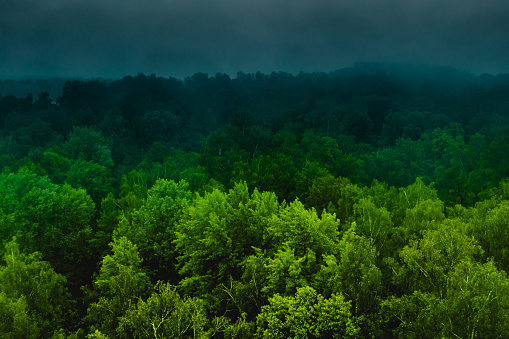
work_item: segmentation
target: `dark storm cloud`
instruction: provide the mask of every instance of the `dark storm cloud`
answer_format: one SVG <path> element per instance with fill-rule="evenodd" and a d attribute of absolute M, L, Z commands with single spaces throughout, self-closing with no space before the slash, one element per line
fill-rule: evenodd
<path fill-rule="evenodd" d="M 509 2 L 500 0 L 427 0 L 377 0 L 307 0 L 261 0 L 255 1 L 233 0 L 49 0 L 1 0 L 0 12 L 0 76 L 65 75 L 98 76 L 119 76 L 141 72 L 182 77 L 198 71 L 235 73 L 240 70 L 245 72 L 282 70 L 291 72 L 306 71 L 327 71 L 350 65 L 358 60 L 444 64 L 476 72 L 507 72 L 509 68 Z"/>

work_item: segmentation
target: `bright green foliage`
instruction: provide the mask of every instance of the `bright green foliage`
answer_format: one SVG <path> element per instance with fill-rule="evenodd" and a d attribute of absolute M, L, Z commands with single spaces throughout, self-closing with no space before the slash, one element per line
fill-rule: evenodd
<path fill-rule="evenodd" d="M 385 207 L 377 208 L 374 203 L 372 197 L 361 198 L 358 203 L 353 206 L 356 225 L 355 229 L 357 233 L 371 240 L 373 245 L 381 252 L 386 250 L 388 238 L 393 231 L 393 225 L 390 214 Z"/>
<path fill-rule="evenodd" d="M 298 256 L 304 256 L 310 249 L 318 256 L 328 253 L 332 253 L 339 240 L 339 221 L 334 214 L 325 212 L 319 217 L 314 209 L 306 209 L 300 201 L 296 200 L 288 205 L 281 208 L 278 214 L 273 216 L 270 220 L 268 225 L 267 232 L 268 245 L 274 250 L 281 248 L 285 244 L 293 248 Z"/>
<path fill-rule="evenodd" d="M 440 222 L 445 219 L 443 211 L 444 209 L 443 203 L 439 200 L 433 200 L 429 199 L 417 203 L 415 207 L 409 208 L 405 211 L 405 216 L 400 226 L 395 229 L 395 234 L 392 239 L 392 241 L 395 245 L 400 247 L 407 243 L 409 239 L 419 239 L 424 231 L 437 228 Z"/>
<path fill-rule="evenodd" d="M 124 316 L 121 317 L 117 333 L 120 338 L 209 338 L 206 332 L 207 320 L 205 313 L 205 309 L 202 301 L 194 298 L 181 298 L 174 287 L 169 284 L 159 283 L 155 291 L 146 301 L 140 300 L 129 309 Z"/>
<path fill-rule="evenodd" d="M 401 291 L 409 291 L 420 290 L 424 292 L 441 292 L 447 286 L 448 274 L 458 265 L 463 262 L 473 262 L 475 257 L 482 253 L 482 249 L 473 238 L 465 234 L 466 229 L 466 225 L 458 221 L 451 220 L 447 220 L 436 230 L 430 230 L 424 231 L 422 240 L 410 240 L 409 244 L 401 250 L 400 255 L 403 265 L 398 267 L 398 265 L 393 267 L 394 273 L 394 282 L 399 285 Z"/>
<path fill-rule="evenodd" d="M 408 210 L 419 206 L 420 203 L 427 200 L 431 200 L 435 202 L 443 204 L 438 197 L 437 191 L 434 189 L 433 184 L 427 185 L 418 177 L 414 183 L 406 187 L 401 187 L 399 190 L 398 202 L 395 205 L 393 212 L 394 216 L 394 222 L 396 225 L 400 225 L 406 216 Z"/>
<path fill-rule="evenodd" d="M 395 187 L 391 186 L 384 182 L 380 182 L 374 179 L 370 187 L 364 189 L 363 194 L 365 196 L 371 198 L 373 202 L 377 208 L 384 208 L 389 211 L 395 210 L 399 203 L 399 196 L 398 191 Z"/>
<path fill-rule="evenodd" d="M 27 255 L 20 252 L 15 238 L 5 246 L 4 259 L 7 266 L 0 266 L 0 291 L 3 302 L 12 301 L 6 304 L 19 309 L 19 320 L 14 315 L 14 320 L 19 321 L 21 325 L 30 319 L 34 319 L 34 324 L 27 327 L 35 326 L 41 329 L 41 337 L 47 337 L 67 319 L 70 308 L 69 296 L 64 285 L 66 280 L 62 275 L 55 273 L 48 262 L 41 260 L 41 254 L 37 252 Z M 13 329 L 17 331 L 26 331 L 27 328 Z M 23 312 L 28 313 L 29 317 L 23 315 Z"/>
<path fill-rule="evenodd" d="M 281 208 L 278 214 L 270 219 L 266 234 L 268 247 L 265 254 L 264 269 L 267 275 L 262 291 L 269 295 L 276 293 L 287 294 L 293 294 L 297 288 L 313 284 L 314 276 L 319 270 L 323 255 L 335 253 L 339 239 L 339 223 L 334 214 L 323 212 L 320 218 L 314 209 L 307 210 L 301 202 L 297 200 Z"/>
<path fill-rule="evenodd" d="M 296 256 L 295 251 L 289 243 L 285 243 L 272 258 L 268 258 L 265 264 L 265 272 L 267 273 L 265 285 L 261 290 L 267 295 L 272 295 L 276 293 L 280 293 L 286 295 L 292 294 L 300 287 L 308 286 L 317 270 L 317 262 L 316 254 L 310 249 L 303 255 Z"/>
<path fill-rule="evenodd" d="M 88 334 L 86 338 L 89 339 L 107 339 L 110 338 L 106 335 L 102 334 L 99 330 L 95 330 L 95 332 Z"/>
<path fill-rule="evenodd" d="M 38 176 L 30 171 L 22 170 L 16 173 L 2 173 L 0 177 L 0 239 L 3 243 L 9 240 L 15 235 L 29 237 L 28 235 L 33 236 L 34 226 L 29 223 L 31 212 L 37 205 L 48 204 L 56 193 L 58 186 L 52 184 L 47 177 Z"/>
<path fill-rule="evenodd" d="M 320 284 L 326 295 L 330 295 L 336 293 L 340 293 L 344 295 L 346 299 L 352 301 L 353 313 L 355 316 L 375 312 L 379 301 L 379 295 L 382 288 L 381 280 L 382 276 L 380 271 L 376 265 L 377 255 L 377 251 L 371 240 L 359 235 L 355 234 L 355 223 L 342 237 L 337 254 L 333 254 L 324 256 L 325 265 L 323 265 L 319 275 Z"/>
<path fill-rule="evenodd" d="M 288 338 L 300 339 L 309 338 L 342 338 L 355 337 L 360 330 L 357 326 L 350 313 L 350 302 L 345 301 L 341 294 L 333 294 L 328 300 L 319 294 L 311 287 L 298 288 L 294 296 L 283 297 L 277 294 L 269 299 L 269 305 L 263 306 L 261 312 L 257 318 L 257 326 L 256 337 L 265 339 Z"/>
<path fill-rule="evenodd" d="M 192 198 L 186 182 L 182 181 L 178 183 L 171 181 L 160 179 L 148 190 L 147 197 L 143 202 L 141 207 L 133 211 L 128 219 L 124 216 L 121 217 L 117 230 L 115 231 L 116 237 L 125 236 L 136 245 L 141 255 L 144 259 L 144 266 L 148 268 L 152 274 L 160 279 L 177 279 L 175 245 L 171 242 L 175 241 L 176 223 L 181 217 L 184 209 Z"/>
<path fill-rule="evenodd" d="M 270 217 L 276 213 L 279 207 L 276 196 L 272 193 L 261 193 L 256 189 L 250 195 L 246 184 L 237 184 L 227 194 L 216 190 L 211 193 L 205 193 L 204 197 L 197 197 L 194 202 L 183 216 L 177 227 L 177 238 L 175 242 L 178 249 L 182 254 L 179 258 L 181 268 L 180 273 L 185 276 L 181 283 L 187 290 L 194 290 L 199 295 L 210 293 L 213 288 L 221 284 L 227 284 L 229 275 L 237 279 L 242 275 L 239 266 L 243 259 L 254 252 L 253 247 L 262 248 L 266 226 Z"/>
<path fill-rule="evenodd" d="M 400 188 L 398 199 L 392 212 L 392 220 L 396 226 L 395 233 L 391 240 L 395 246 L 403 246 L 407 243 L 409 239 L 417 239 L 421 237 L 424 230 L 431 229 L 436 229 L 438 224 L 445 218 L 444 213 L 444 204 L 437 196 L 436 190 L 434 190 L 432 185 L 426 186 L 419 177 L 415 183 L 405 188 Z"/>
<path fill-rule="evenodd" d="M 493 338 L 506 336 L 509 330 L 509 280 L 506 273 L 497 269 L 492 260 L 484 264 L 469 262 L 461 262 L 450 275 L 447 298 L 447 302 L 444 308 L 449 322 L 446 328 L 449 333 L 456 333 L 461 337 L 489 337 Z"/>
<path fill-rule="evenodd" d="M 39 338 L 39 330 L 29 311 L 24 295 L 16 299 L 9 299 L 4 292 L 0 292 L 0 339 L 34 339 Z"/>
<path fill-rule="evenodd" d="M 223 73 L 210 77 L 202 73 L 183 80 L 140 75 L 114 81 L 68 82 L 56 106 L 44 91 L 35 104 L 31 95 L 18 99 L 14 95 L 0 96 L 0 243 L 12 250 L 0 270 L 0 338 L 33 337 L 64 339 L 135 337 L 187 337 L 236 338 L 271 337 L 326 338 L 347 336 L 348 318 L 356 336 L 374 338 L 445 338 L 508 337 L 509 205 L 509 160 L 508 75 L 478 76 L 447 69 L 418 68 L 408 72 L 394 66 L 362 64 L 330 73 L 239 74 L 233 79 Z M 51 86 L 51 82 L 0 82 L 2 93 L 8 87 Z M 64 283 L 76 301 L 69 303 Z M 10 241 L 15 236 L 22 254 Z M 150 282 L 160 281 L 156 292 Z"/>
<path fill-rule="evenodd" d="M 447 220 L 436 230 L 425 231 L 423 239 L 419 241 L 413 240 L 400 253 L 403 265 L 392 264 L 394 282 L 399 286 L 398 291 L 408 293 L 400 297 L 392 297 L 382 302 L 382 313 L 388 321 L 397 324 L 394 335 L 404 338 L 435 337 L 496 337 L 504 331 L 509 315 L 509 300 L 507 296 L 509 281 L 504 273 L 497 270 L 491 261 L 483 265 L 473 260 L 483 251 L 475 240 L 465 234 L 466 225 L 458 221 Z"/>
<path fill-rule="evenodd" d="M 421 338 L 425 337 L 434 338 L 454 337 L 463 338 L 501 338 L 507 335 L 509 328 L 509 280 L 505 272 L 498 271 L 491 261 L 485 264 L 462 261 L 448 275 L 444 290 L 440 293 L 426 292 L 417 289 L 411 294 L 398 298 L 392 297 L 382 303 L 382 312 L 387 320 L 399 324 L 391 335 L 400 338 Z"/>
<path fill-rule="evenodd" d="M 131 243 L 127 238 L 123 237 L 114 241 L 111 245 L 113 254 L 103 258 L 102 265 L 99 273 L 94 281 L 95 293 L 100 299 L 96 302 L 91 304 L 88 310 L 88 320 L 92 325 L 92 329 L 98 329 L 103 333 L 113 338 L 118 325 L 119 317 L 123 316 L 137 298 L 142 297 L 150 293 L 151 287 L 147 276 L 141 269 L 142 260 L 140 257 L 136 246 Z"/>
<path fill-rule="evenodd" d="M 472 235 L 477 240 L 484 250 L 484 258 L 493 258 L 498 267 L 508 272 L 509 268 L 509 229 L 508 225 L 509 215 L 509 200 L 504 200 L 497 202 L 493 200 L 482 201 L 477 203 L 475 208 L 464 209 L 459 216 L 462 221 L 468 224 L 468 233 Z"/>

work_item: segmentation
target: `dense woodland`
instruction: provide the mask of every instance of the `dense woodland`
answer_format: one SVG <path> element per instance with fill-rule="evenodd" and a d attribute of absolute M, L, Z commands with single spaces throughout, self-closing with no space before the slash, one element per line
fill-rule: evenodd
<path fill-rule="evenodd" d="M 500 338 L 509 336 L 509 127 L 509 75 L 475 75 L 448 68 L 361 64 L 329 73 L 273 74 L 196 74 L 183 80 L 141 74 L 117 80 L 67 80 L 57 98 L 53 96 L 56 79 L 38 83 L 7 81 L 0 83 L 0 193 L 0 338 L 486 338 Z M 11 86 L 48 86 L 47 90 L 25 95 L 5 94 Z"/>

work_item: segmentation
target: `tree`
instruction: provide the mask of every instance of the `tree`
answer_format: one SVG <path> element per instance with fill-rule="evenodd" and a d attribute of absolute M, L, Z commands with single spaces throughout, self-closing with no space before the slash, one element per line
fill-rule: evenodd
<path fill-rule="evenodd" d="M 250 162 L 242 161 L 238 161 L 234 163 L 232 174 L 232 182 L 245 180 L 249 187 L 257 188 L 260 192 L 269 191 L 274 192 L 280 200 L 292 200 L 295 196 L 295 182 L 294 178 L 296 173 L 296 169 L 292 161 L 287 155 L 278 152 L 274 156 L 258 154 L 252 158 Z"/>
<path fill-rule="evenodd" d="M 125 236 L 136 245 L 141 255 L 144 259 L 144 266 L 152 277 L 164 280 L 170 279 L 176 282 L 178 278 L 177 271 L 177 255 L 173 241 L 176 239 L 176 224 L 180 219 L 185 209 L 192 199 L 191 194 L 185 181 L 177 182 L 160 179 L 148 190 L 147 197 L 142 203 L 141 207 L 132 211 L 129 219 L 122 215 L 118 227 L 114 232 L 117 237 Z"/>
<path fill-rule="evenodd" d="M 319 294 L 312 287 L 302 287 L 297 290 L 294 296 L 283 297 L 277 294 L 269 299 L 269 305 L 263 306 L 262 311 L 257 317 L 257 325 L 256 338 L 263 338 L 272 339 L 281 338 L 340 338 L 355 337 L 360 330 L 351 316 L 350 309 L 350 302 L 345 301 L 341 294 L 334 294 L 328 300 Z"/>
<path fill-rule="evenodd" d="M 410 240 L 408 244 L 399 253 L 400 257 L 404 264 L 401 266 L 397 265 L 393 266 L 394 278 L 394 282 L 399 285 L 399 291 L 409 291 L 420 290 L 424 292 L 439 292 L 446 287 L 448 273 L 452 271 L 456 265 L 463 261 L 472 261 L 482 253 L 482 249 L 474 238 L 466 234 L 466 225 L 460 221 L 456 220 L 446 220 L 435 230 L 427 230 L 423 231 L 423 237 L 419 240 Z"/>
<path fill-rule="evenodd" d="M 87 319 L 91 326 L 92 330 L 98 329 L 103 333 L 111 337 L 115 336 L 116 330 L 119 323 L 119 318 L 124 315 L 136 299 L 150 294 L 151 287 L 147 275 L 142 271 L 141 266 L 142 260 L 140 257 L 136 246 L 131 243 L 125 236 L 115 240 L 111 245 L 113 254 L 105 256 L 102 261 L 101 269 L 94 281 L 94 290 L 90 292 L 90 297 L 95 297 L 99 300 L 93 303 L 89 306 Z"/>
<path fill-rule="evenodd" d="M 36 322 L 30 314 L 24 295 L 16 299 L 8 298 L 4 292 L 0 292 L 0 338 L 11 338 L 20 339 L 24 338 L 31 339 L 35 339 L 39 337 L 39 329 L 36 324 Z"/>
<path fill-rule="evenodd" d="M 19 251 L 19 247 L 15 238 L 6 244 L 4 256 L 6 266 L 0 266 L 0 298 L 5 304 L 7 314 L 11 313 L 14 306 L 20 313 L 13 316 L 16 325 L 28 327 L 12 328 L 14 332 L 24 332 L 31 328 L 40 329 L 41 337 L 49 337 L 54 330 L 65 324 L 65 321 L 71 319 L 71 305 L 69 295 L 65 287 L 66 279 L 61 275 L 56 273 L 48 262 L 41 260 L 41 253 L 35 252 L 27 255 Z M 34 322 L 24 326 L 32 317 Z"/>
<path fill-rule="evenodd" d="M 355 223 L 343 236 L 339 245 L 339 250 L 335 253 L 324 256 L 325 265 L 323 265 L 319 274 L 320 284 L 326 295 L 330 295 L 334 293 L 342 293 L 346 299 L 352 302 L 353 313 L 356 317 L 364 314 L 376 312 L 377 308 L 378 300 L 382 288 L 381 281 L 381 273 L 376 264 L 378 253 L 371 240 L 355 233 L 356 229 Z"/>
<path fill-rule="evenodd" d="M 466 260 L 461 262 L 450 271 L 442 293 L 425 292 L 418 289 L 399 298 L 392 297 L 382 303 L 382 314 L 386 321 L 397 325 L 391 335 L 396 337 L 405 338 L 438 337 L 483 338 L 504 337 L 508 331 L 509 309 L 509 280 L 505 272 L 497 270 L 492 261 L 482 264 Z"/>
<path fill-rule="evenodd" d="M 331 175 L 327 176 L 321 177 L 314 180 L 309 188 L 309 193 L 306 202 L 306 206 L 314 208 L 320 213 L 326 209 L 330 212 L 339 212 L 340 209 L 347 213 L 338 213 L 338 215 L 343 221 L 347 221 L 350 216 L 352 216 L 352 212 L 351 208 L 353 203 L 347 204 L 346 201 L 342 201 L 343 195 L 343 188 L 351 184 L 350 179 L 341 177 L 336 178 Z"/>
<path fill-rule="evenodd" d="M 302 201 L 306 204 L 309 194 L 309 190 L 315 180 L 321 178 L 330 176 L 328 170 L 320 166 L 318 162 L 306 160 L 305 164 L 302 169 L 297 172 L 295 180 L 296 196 Z M 315 205 L 314 207 L 318 209 Z"/>
<path fill-rule="evenodd" d="M 183 298 L 179 295 L 174 286 L 159 282 L 154 293 L 145 301 L 141 299 L 128 310 L 125 315 L 120 318 L 119 326 L 117 332 L 120 338 L 209 338 L 206 331 L 207 323 L 208 322 L 205 314 L 205 308 L 201 300 L 187 297 Z"/>
<path fill-rule="evenodd" d="M 83 189 L 74 189 L 68 185 L 58 186 L 52 183 L 47 177 L 39 176 L 27 170 L 22 170 L 15 173 L 0 176 L 0 185 L 2 189 L 0 195 L 0 220 L 2 228 L 0 232 L 4 241 L 16 235 L 20 244 L 26 251 L 40 251 L 46 260 L 50 261 L 55 269 L 66 275 L 78 274 L 82 280 L 86 278 L 81 274 L 88 268 L 87 262 L 90 258 L 90 250 L 88 243 L 91 233 L 91 222 L 94 212 L 94 205 L 91 199 Z M 86 276 L 91 272 L 86 272 Z"/>
<path fill-rule="evenodd" d="M 337 251 L 339 239 L 339 223 L 334 214 L 324 213 L 319 217 L 314 209 L 307 210 L 302 203 L 297 200 L 288 205 L 283 204 L 277 213 L 270 218 L 265 235 L 265 247 L 244 261 L 245 271 L 243 278 L 244 284 L 251 285 L 256 282 L 258 293 L 254 300 L 259 300 L 260 296 L 270 296 L 276 293 L 287 295 L 293 294 L 297 288 L 316 285 L 316 276 L 324 262 L 322 258 Z"/>
<path fill-rule="evenodd" d="M 68 140 L 62 145 L 62 151 L 64 156 L 75 160 L 80 159 L 93 162 L 102 166 L 109 168 L 114 165 L 111 155 L 111 151 L 109 143 L 97 127 L 77 127 L 75 126 L 68 136 Z"/>
<path fill-rule="evenodd" d="M 476 203 L 475 208 L 461 209 L 456 209 L 458 219 L 467 224 L 467 232 L 476 239 L 484 251 L 483 258 L 487 259 L 492 258 L 499 268 L 507 272 L 509 269 L 509 249 L 506 247 L 509 240 L 509 230 L 507 226 L 507 218 L 509 218 L 509 201 L 504 199 L 499 201 L 495 198 Z"/>
<path fill-rule="evenodd" d="M 78 188 L 84 188 L 96 204 L 100 204 L 101 200 L 110 192 L 113 191 L 112 184 L 112 179 L 107 168 L 91 161 L 86 161 L 82 159 L 78 159 L 72 163 L 66 177 L 66 182 L 72 186 Z"/>
<path fill-rule="evenodd" d="M 197 197 L 184 214 L 178 224 L 175 243 L 181 254 L 179 258 L 180 266 L 180 272 L 184 277 L 181 284 L 188 293 L 195 293 L 199 296 L 208 295 L 217 285 L 228 284 L 229 276 L 238 280 L 242 274 L 240 267 L 241 262 L 248 256 L 254 253 L 253 247 L 262 248 L 264 243 L 264 235 L 268 219 L 277 212 L 279 206 L 276 195 L 269 192 L 261 193 L 256 189 L 250 195 L 246 183 L 237 184 L 227 194 L 216 190 L 201 197 Z"/>
<path fill-rule="evenodd" d="M 463 138 L 464 130 L 457 124 L 452 124 L 449 131 L 444 131 L 439 128 L 435 129 L 432 134 L 433 138 L 433 151 L 441 159 L 435 170 L 435 180 L 442 199 L 449 205 L 459 203 L 465 204 L 471 199 L 470 194 L 467 189 L 467 182 L 469 177 L 469 173 L 472 169 L 472 164 L 468 163 L 469 158 L 466 152 L 468 150 Z"/>
<path fill-rule="evenodd" d="M 296 251 L 296 255 L 301 256 L 306 254 L 311 249 L 318 257 L 328 253 L 332 253 L 336 247 L 339 240 L 339 220 L 337 220 L 336 215 L 325 212 L 319 217 L 317 213 L 314 209 L 307 210 L 300 201 L 296 200 L 288 205 L 283 205 L 278 214 L 273 216 L 269 222 L 266 234 L 269 253 L 273 253 L 286 244 Z"/>
<path fill-rule="evenodd" d="M 371 241 L 373 246 L 380 252 L 387 253 L 387 244 L 393 231 L 393 223 L 389 211 L 383 207 L 377 208 L 371 197 L 366 198 L 361 198 L 353 207 L 356 226 L 355 229 L 358 233 Z"/>
<path fill-rule="evenodd" d="M 38 162 L 41 166 L 46 172 L 48 176 L 54 183 L 59 184 L 63 184 L 68 173 L 70 166 L 70 160 L 67 158 L 56 152 L 52 148 L 43 152 Z"/>

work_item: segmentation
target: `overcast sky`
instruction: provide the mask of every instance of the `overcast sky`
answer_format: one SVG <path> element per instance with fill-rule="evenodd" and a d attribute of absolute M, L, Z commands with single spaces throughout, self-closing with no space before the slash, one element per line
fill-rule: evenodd
<path fill-rule="evenodd" d="M 222 72 L 235 76 L 236 72 L 309 71 L 328 71 L 351 66 L 357 61 L 373 61 L 446 65 L 473 72 L 509 73 L 509 1 L 505 0 L 150 0 L 0 0 L 0 78 L 67 76 L 96 77 L 119 77 L 141 73 L 182 78 L 197 72 L 215 73 Z"/>

